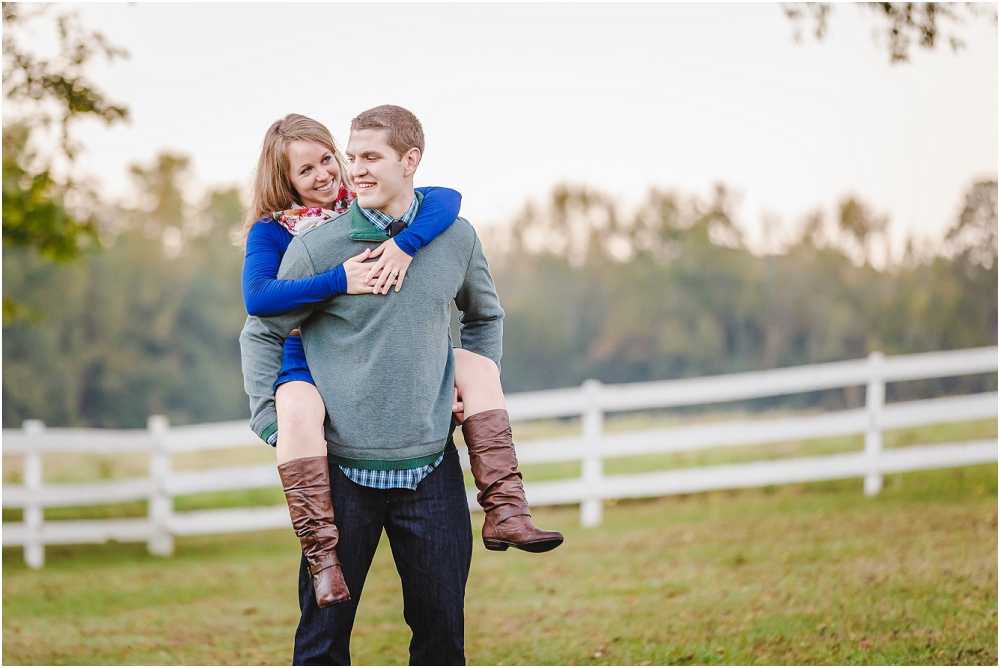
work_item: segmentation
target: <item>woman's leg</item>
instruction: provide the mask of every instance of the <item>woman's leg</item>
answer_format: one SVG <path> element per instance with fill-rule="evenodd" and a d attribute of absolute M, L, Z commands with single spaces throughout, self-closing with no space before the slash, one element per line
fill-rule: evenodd
<path fill-rule="evenodd" d="M 521 480 L 497 365 L 490 359 L 456 347 L 454 353 L 456 364 L 456 386 L 464 406 L 463 433 L 468 449 L 473 476 L 480 491 L 477 499 L 486 513 L 483 531 L 483 542 L 489 550 L 505 550 L 510 546 L 533 552 L 543 552 L 553 549 L 562 543 L 563 537 L 560 533 L 540 530 L 532 524 Z"/>
<path fill-rule="evenodd" d="M 491 359 L 461 348 L 453 348 L 456 365 L 455 372 L 455 383 L 464 406 L 464 419 L 488 410 L 507 409 L 500 379 L 499 368 Z"/>
<path fill-rule="evenodd" d="M 275 393 L 278 427 L 278 439 L 276 445 L 279 472 L 288 504 L 293 527 L 299 539 L 313 582 L 317 604 L 322 607 L 349 600 L 350 596 L 335 549 L 339 539 L 339 533 L 334 521 L 334 510 L 331 501 L 329 467 L 324 430 L 326 411 L 325 405 L 316 387 L 306 381 L 291 381 L 280 384 Z"/>
<path fill-rule="evenodd" d="M 282 464 L 294 459 L 317 456 L 326 456 L 327 450 L 324 429 L 326 414 L 325 404 L 315 385 L 304 381 L 289 381 L 280 385 L 275 392 L 275 404 L 278 422 L 278 440 L 276 445 L 277 463 Z"/>

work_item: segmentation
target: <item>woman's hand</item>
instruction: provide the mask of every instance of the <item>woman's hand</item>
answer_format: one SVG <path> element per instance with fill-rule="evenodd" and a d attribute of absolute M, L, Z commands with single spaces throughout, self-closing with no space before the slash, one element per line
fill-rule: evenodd
<path fill-rule="evenodd" d="M 405 274 L 412 260 L 411 256 L 401 250 L 392 238 L 383 243 L 371 253 L 370 257 L 379 259 L 375 262 L 371 263 L 365 281 L 371 288 L 372 293 L 376 294 L 380 292 L 385 295 L 394 281 L 396 293 L 400 290 Z"/>
<path fill-rule="evenodd" d="M 342 264 L 346 275 L 347 285 L 347 294 L 365 294 L 371 291 L 370 286 L 366 284 L 366 276 L 368 272 L 369 266 L 365 261 L 371 257 L 372 249 L 366 248 L 363 252 L 349 259 Z"/>

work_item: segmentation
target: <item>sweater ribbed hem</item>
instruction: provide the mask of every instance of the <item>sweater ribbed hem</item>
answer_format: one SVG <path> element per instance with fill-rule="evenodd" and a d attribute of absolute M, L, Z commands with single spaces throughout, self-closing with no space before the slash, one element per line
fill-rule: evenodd
<path fill-rule="evenodd" d="M 277 422 L 273 422 L 264 429 L 259 435 L 264 442 L 274 446 L 275 444 L 271 442 L 270 437 L 277 431 L 278 427 Z"/>
<path fill-rule="evenodd" d="M 381 471 L 386 470 L 404 470 L 417 468 L 434 463 L 444 452 L 443 447 L 440 451 L 425 456 L 401 460 L 354 459 L 328 453 L 328 459 L 331 463 L 356 469 Z"/>

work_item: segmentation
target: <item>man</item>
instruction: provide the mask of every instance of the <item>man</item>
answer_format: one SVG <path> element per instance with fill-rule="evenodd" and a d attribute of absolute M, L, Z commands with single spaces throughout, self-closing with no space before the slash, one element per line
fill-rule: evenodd
<path fill-rule="evenodd" d="M 241 336 L 246 389 L 251 398 L 253 424 L 274 421 L 273 384 L 281 365 L 282 343 L 289 330 L 299 328 L 314 380 L 327 407 L 326 435 L 330 461 L 331 494 L 340 532 L 337 548 L 351 601 L 324 608 L 317 607 L 305 558 L 300 569 L 299 592 L 301 614 L 293 658 L 293 664 L 348 664 L 350 633 L 367 573 L 384 528 L 402 581 L 405 620 L 411 628 L 410 664 L 464 665 L 464 595 L 471 562 L 472 534 L 463 476 L 450 432 L 455 367 L 449 328 L 452 301 L 462 313 L 461 345 L 500 364 L 503 314 L 478 236 L 468 222 L 461 218 L 415 256 L 406 273 L 406 289 L 384 295 L 359 295 L 302 308 L 282 317 L 249 318 Z M 359 114 L 353 121 L 347 152 L 359 197 L 348 212 L 293 240 L 284 257 L 278 278 L 291 279 L 319 274 L 358 254 L 373 241 L 385 238 L 382 223 L 393 229 L 412 219 L 421 204 L 412 182 L 424 147 L 421 124 L 410 111 L 386 104 Z M 414 488 L 371 484 L 371 480 L 393 480 L 400 474 L 411 481 L 420 478 Z"/>

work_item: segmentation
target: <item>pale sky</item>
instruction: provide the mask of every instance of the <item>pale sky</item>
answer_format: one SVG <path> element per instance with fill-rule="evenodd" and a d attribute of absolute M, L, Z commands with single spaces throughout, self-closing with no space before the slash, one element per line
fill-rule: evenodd
<path fill-rule="evenodd" d="M 404 105 L 422 118 L 428 145 L 417 177 L 418 185 L 448 185 L 463 192 L 463 214 L 478 227 L 508 219 L 529 199 L 542 200 L 557 182 L 583 183 L 600 188 L 632 207 L 653 186 L 706 196 L 719 181 L 743 195 L 738 220 L 752 235 L 766 215 L 790 226 L 818 206 L 831 213 L 840 197 L 852 192 L 889 216 L 896 230 L 934 239 L 955 219 L 969 185 L 998 175 L 998 61 L 996 28 L 987 20 L 969 24 L 961 32 L 968 47 L 956 54 L 944 43 L 931 53 L 912 47 L 910 64 L 890 66 L 887 53 L 873 42 L 874 18 L 854 5 L 835 6 L 825 42 L 792 43 L 792 27 L 778 4 L 403 4 L 142 4 L 78 4 L 84 23 L 130 51 L 131 58 L 93 68 L 93 76 L 110 97 L 130 105 L 132 123 L 109 129 L 88 123 L 79 132 L 88 149 L 79 166 L 102 181 L 111 197 L 128 191 L 127 164 L 149 161 L 164 148 L 191 156 L 198 185 L 247 185 L 267 126 L 289 112 L 303 113 L 326 123 L 343 146 L 353 115 L 383 102 Z"/>

